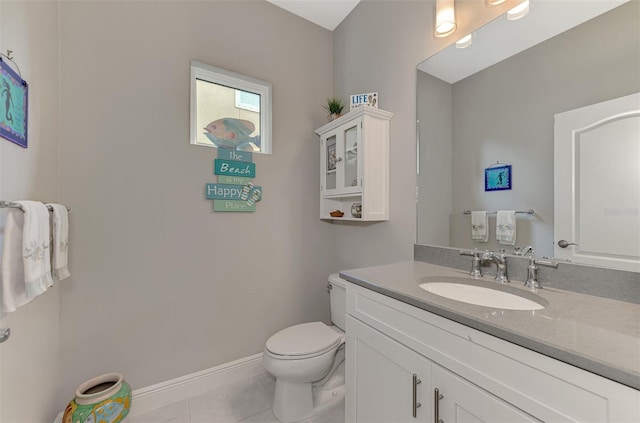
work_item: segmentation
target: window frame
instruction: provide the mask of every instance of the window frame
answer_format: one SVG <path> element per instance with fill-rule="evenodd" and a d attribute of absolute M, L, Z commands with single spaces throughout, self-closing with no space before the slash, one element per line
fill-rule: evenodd
<path fill-rule="evenodd" d="M 190 83 L 191 87 L 190 104 L 190 144 L 200 146 L 218 148 L 218 146 L 199 143 L 197 141 L 197 94 L 196 80 L 201 80 L 228 87 L 233 89 L 240 90 L 260 95 L 260 151 L 255 153 L 271 155 L 272 153 L 271 122 L 272 122 L 272 101 L 271 97 L 272 85 L 271 83 L 230 71 L 200 62 L 193 60 L 191 62 Z"/>

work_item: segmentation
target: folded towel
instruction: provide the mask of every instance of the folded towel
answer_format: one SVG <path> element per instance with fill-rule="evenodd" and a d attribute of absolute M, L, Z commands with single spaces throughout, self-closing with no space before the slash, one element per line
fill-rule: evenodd
<path fill-rule="evenodd" d="M 488 228 L 488 217 L 486 211 L 471 211 L 471 225 L 472 239 L 481 242 L 488 242 L 489 233 Z"/>
<path fill-rule="evenodd" d="M 52 276 L 54 280 L 62 280 L 70 276 L 68 268 L 68 212 L 65 206 L 58 204 L 47 204 L 53 208 L 51 215 L 52 229 L 51 258 Z"/>
<path fill-rule="evenodd" d="M 496 224 L 496 239 L 499 244 L 508 245 L 515 245 L 516 239 L 516 222 L 515 211 L 507 211 L 501 210 L 497 211 Z"/>
<path fill-rule="evenodd" d="M 2 299 L 1 303 L 3 312 L 13 312 L 18 307 L 28 303 L 34 298 L 42 293 L 52 285 L 50 257 L 49 252 L 49 212 L 43 203 L 31 201 L 19 201 L 21 209 L 8 209 L 2 258 Z"/>
<path fill-rule="evenodd" d="M 22 249 L 23 237 L 22 230 L 24 223 L 24 214 L 22 210 L 10 208 L 7 210 L 2 253 L 2 284 L 0 292 L 1 298 L 1 310 L 3 314 L 14 311 L 19 307 L 27 303 L 33 299 L 28 297 L 26 293 L 26 286 L 24 280 L 24 262 L 22 254 Z"/>

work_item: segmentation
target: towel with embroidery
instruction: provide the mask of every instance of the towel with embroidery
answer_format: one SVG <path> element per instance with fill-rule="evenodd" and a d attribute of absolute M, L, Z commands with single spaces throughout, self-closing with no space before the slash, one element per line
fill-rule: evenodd
<path fill-rule="evenodd" d="M 11 312 L 30 301 L 47 290 L 52 284 L 49 244 L 49 211 L 43 203 L 31 201 L 17 201 L 21 209 L 8 209 L 3 248 L 1 268 L 2 272 L 1 303 L 3 312 Z"/>
<path fill-rule="evenodd" d="M 516 241 L 516 222 L 515 211 L 506 210 L 497 210 L 496 225 L 496 239 L 500 245 L 515 245 Z"/>
<path fill-rule="evenodd" d="M 472 239 L 481 242 L 488 242 L 489 233 L 488 226 L 488 217 L 486 211 L 471 211 L 471 225 Z"/>
<path fill-rule="evenodd" d="M 51 218 L 52 235 L 51 250 L 51 258 L 52 276 L 54 280 L 62 280 L 70 276 L 68 268 L 68 231 L 69 229 L 67 208 L 63 205 L 51 203 L 47 205 L 52 207 Z"/>

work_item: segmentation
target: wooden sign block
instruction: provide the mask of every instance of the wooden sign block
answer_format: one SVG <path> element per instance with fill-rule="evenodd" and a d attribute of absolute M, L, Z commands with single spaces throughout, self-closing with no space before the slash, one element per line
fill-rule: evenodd
<path fill-rule="evenodd" d="M 218 175 L 222 175 L 244 177 L 255 178 L 255 164 L 253 163 L 233 161 L 229 160 L 221 159 L 214 159 L 214 174 Z"/>
<path fill-rule="evenodd" d="M 225 175 L 218 175 L 218 182 L 222 184 L 227 184 L 244 185 L 247 183 L 252 181 L 252 178 L 246 177 L 229 176 Z"/>
<path fill-rule="evenodd" d="M 216 212 L 254 212 L 256 209 L 256 204 L 250 205 L 245 201 L 227 200 L 213 200 L 213 210 Z"/>
<path fill-rule="evenodd" d="M 245 162 L 252 162 L 252 152 L 240 151 L 231 149 L 223 148 L 218 148 L 218 159 L 238 161 Z"/>
<path fill-rule="evenodd" d="M 240 200 L 247 201 L 251 198 L 253 193 L 257 191 L 259 192 L 259 197 L 256 201 L 260 200 L 262 193 L 262 188 L 249 183 L 244 185 L 222 184 L 208 183 L 206 184 L 205 193 L 207 199 L 222 200 Z"/>

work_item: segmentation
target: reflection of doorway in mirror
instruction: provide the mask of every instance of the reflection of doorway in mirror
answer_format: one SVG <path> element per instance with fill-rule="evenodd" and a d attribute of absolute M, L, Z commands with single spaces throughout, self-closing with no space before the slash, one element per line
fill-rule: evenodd
<path fill-rule="evenodd" d="M 555 256 L 579 262 L 640 272 L 640 177 L 640 93 L 620 98 L 561 113 L 555 116 L 555 141 L 554 145 L 556 182 L 555 187 Z M 567 241 L 567 245 L 559 244 L 560 240 Z"/>

